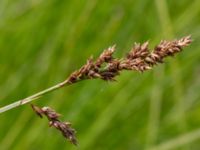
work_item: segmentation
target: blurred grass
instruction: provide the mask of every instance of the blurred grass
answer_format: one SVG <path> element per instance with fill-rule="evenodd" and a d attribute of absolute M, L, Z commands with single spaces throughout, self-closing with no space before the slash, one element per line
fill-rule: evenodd
<path fill-rule="evenodd" d="M 46 96 L 35 102 L 39 105 L 49 105 L 64 115 L 61 119 L 71 121 L 76 129 L 80 145 L 77 149 L 69 143 L 55 130 L 47 127 L 47 120 L 37 118 L 28 105 L 20 107 L 0 115 L 0 150 L 43 149 L 57 149 L 106 150 L 110 149 L 121 150 L 128 149 L 133 150 L 148 149 L 191 150 L 199 149 L 200 136 L 199 131 L 200 121 L 199 117 L 200 97 L 199 91 L 200 85 L 200 52 L 198 44 L 200 40 L 200 18 L 200 1 L 196 0 L 192 1 L 186 0 L 179 1 L 169 0 L 157 0 L 153 1 L 137 0 L 113 0 L 109 1 L 89 0 L 85 1 L 71 0 L 65 1 L 51 0 L 47 1 L 41 0 L 1 0 L 0 5 L 0 98 L 0 106 L 5 105 L 16 100 L 27 96 L 63 80 L 74 70 L 80 67 L 90 55 L 97 56 L 104 48 L 117 43 L 116 56 L 124 55 L 130 48 L 134 42 L 142 42 L 149 39 L 152 47 L 162 39 L 178 38 L 191 33 L 194 40 L 191 46 L 174 59 L 167 59 L 165 64 L 158 66 L 145 74 L 125 72 L 121 75 L 116 83 L 108 83 L 97 80 L 83 82 L 57 91 Z"/>

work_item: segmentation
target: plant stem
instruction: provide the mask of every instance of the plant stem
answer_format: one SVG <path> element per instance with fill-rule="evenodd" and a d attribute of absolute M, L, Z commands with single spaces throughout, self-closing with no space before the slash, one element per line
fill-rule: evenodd
<path fill-rule="evenodd" d="M 0 108 L 0 114 L 4 112 L 12 109 L 17 107 L 28 103 L 34 100 L 38 99 L 44 95 L 51 92 L 56 90 L 65 86 L 67 86 L 71 84 L 72 83 L 68 82 L 68 80 L 66 80 L 53 86 L 37 93 L 32 95 L 28 97 L 17 101 L 5 106 Z"/>
<path fill-rule="evenodd" d="M 115 77 L 119 75 L 122 70 L 131 70 L 138 71 L 142 72 L 150 69 L 159 63 L 162 63 L 164 58 L 168 56 L 173 56 L 177 53 L 182 51 L 182 48 L 188 46 L 192 41 L 191 36 L 187 36 L 178 40 L 170 41 L 162 41 L 156 46 L 152 52 L 150 52 L 148 46 L 148 42 L 143 43 L 142 45 L 140 44 L 136 44 L 134 48 L 132 48 L 132 49 L 125 58 L 117 59 L 112 56 L 115 50 L 115 46 L 109 48 L 103 51 L 99 57 L 98 57 L 95 62 L 92 58 L 88 59 L 86 64 L 82 66 L 79 70 L 74 71 L 69 77 L 68 79 L 60 83 L 45 90 L 39 92 L 35 94 L 24 99 L 22 99 L 0 108 L 0 113 L 2 113 L 9 110 L 28 103 L 34 100 L 39 98 L 44 95 L 48 93 L 68 85 L 87 79 L 96 79 L 98 78 L 107 81 L 115 81 Z M 102 64 L 103 64 L 106 63 L 106 68 L 102 70 Z"/>

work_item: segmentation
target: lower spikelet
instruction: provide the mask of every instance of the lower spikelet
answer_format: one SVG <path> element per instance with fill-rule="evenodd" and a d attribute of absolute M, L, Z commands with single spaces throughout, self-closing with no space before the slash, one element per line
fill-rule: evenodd
<path fill-rule="evenodd" d="M 31 105 L 33 110 L 34 110 L 42 119 L 43 115 L 47 117 L 49 121 L 49 125 L 50 127 L 54 127 L 60 131 L 64 137 L 68 139 L 72 144 L 77 145 L 77 141 L 75 136 L 75 132 L 77 132 L 72 128 L 71 127 L 71 123 L 67 122 L 61 122 L 59 119 L 59 118 L 61 115 L 54 111 L 52 108 L 48 107 L 43 107 L 41 108 L 37 106 L 33 105 Z"/>

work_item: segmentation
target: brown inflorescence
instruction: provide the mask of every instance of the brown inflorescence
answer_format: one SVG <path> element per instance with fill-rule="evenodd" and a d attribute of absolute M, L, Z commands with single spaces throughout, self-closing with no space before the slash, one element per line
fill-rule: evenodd
<path fill-rule="evenodd" d="M 75 135 L 76 131 L 72 128 L 71 127 L 71 123 L 67 122 L 62 122 L 59 120 L 60 114 L 59 114 L 52 109 L 53 108 L 47 107 L 43 107 L 41 108 L 37 106 L 33 105 L 31 105 L 33 109 L 37 114 L 38 115 L 39 115 L 42 119 L 43 115 L 47 117 L 49 121 L 49 125 L 50 127 L 54 127 L 60 131 L 64 137 L 68 139 L 72 144 L 77 145 L 77 141 Z"/>
<path fill-rule="evenodd" d="M 115 46 L 109 47 L 108 49 L 104 50 L 102 54 L 94 61 L 92 57 L 88 59 L 86 64 L 84 65 L 78 70 L 72 73 L 68 79 L 66 81 L 69 83 L 74 83 L 81 80 L 86 79 L 92 79 L 97 78 L 109 81 L 115 81 L 115 77 L 123 70 L 133 70 L 141 72 L 151 69 L 151 68 L 159 63 L 163 63 L 164 58 L 169 56 L 173 56 L 177 53 L 181 51 L 184 47 L 188 46 L 192 41 L 191 36 L 187 36 L 180 39 L 181 40 L 167 41 L 162 41 L 152 50 L 151 51 L 148 47 L 148 42 L 146 42 L 142 44 L 136 43 L 135 45 L 127 55 L 126 57 L 120 59 L 112 57 L 115 50 Z M 101 64 L 105 64 L 104 66 Z"/>
<path fill-rule="evenodd" d="M 88 60 L 86 64 L 82 66 L 79 70 L 74 71 L 69 77 L 68 79 L 63 82 L 60 86 L 62 87 L 66 84 L 72 84 L 82 80 L 89 79 L 95 79 L 97 78 L 108 81 L 115 81 L 115 77 L 120 74 L 121 71 L 126 70 L 130 70 L 142 72 L 148 70 L 153 69 L 151 68 L 159 63 L 163 63 L 164 59 L 169 56 L 173 56 L 177 53 L 181 51 L 185 47 L 189 45 L 192 41 L 190 36 L 186 36 L 179 40 L 169 41 L 162 41 L 152 50 L 148 49 L 149 42 L 142 43 L 144 44 L 135 43 L 135 45 L 128 53 L 124 58 L 119 59 L 112 56 L 115 50 L 115 46 L 110 47 L 102 52 L 95 62 L 91 56 Z M 61 115 L 57 113 L 52 109 L 48 107 L 39 108 L 38 106 L 32 105 L 33 110 L 42 118 L 43 115 L 47 117 L 49 121 L 49 125 L 54 127 L 62 133 L 65 138 L 69 139 L 69 141 L 75 145 L 77 145 L 77 141 L 75 137 L 75 130 L 72 128 L 70 123 L 61 122 L 58 118 Z"/>

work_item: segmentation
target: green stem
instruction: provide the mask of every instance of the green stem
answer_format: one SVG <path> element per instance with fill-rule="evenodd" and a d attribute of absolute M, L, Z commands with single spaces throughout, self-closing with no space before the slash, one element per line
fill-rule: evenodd
<path fill-rule="evenodd" d="M 0 113 L 2 113 L 6 111 L 10 110 L 17 107 L 28 103 L 34 100 L 38 99 L 44 95 L 51 92 L 63 87 L 71 84 L 72 83 L 68 82 L 68 80 L 66 80 L 53 86 L 49 88 L 39 92 L 28 97 L 17 101 L 5 106 L 0 108 Z"/>

